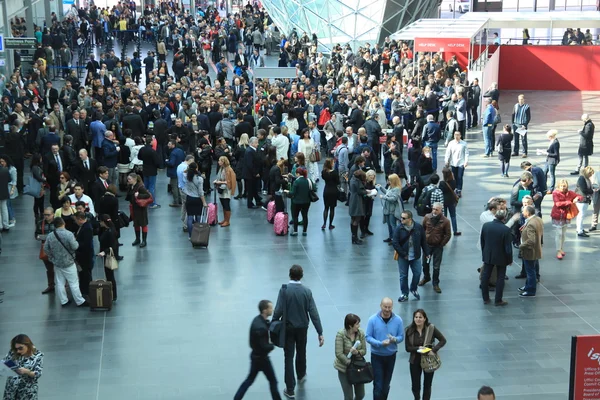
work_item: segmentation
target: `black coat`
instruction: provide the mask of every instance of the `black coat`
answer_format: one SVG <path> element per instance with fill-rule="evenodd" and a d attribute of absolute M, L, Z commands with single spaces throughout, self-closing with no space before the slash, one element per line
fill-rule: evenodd
<path fill-rule="evenodd" d="M 506 266 L 512 264 L 513 260 L 512 241 L 512 236 L 511 229 L 507 227 L 504 223 L 496 219 L 495 220 L 484 224 L 481 231 L 480 240 L 482 252 L 482 261 L 487 264 L 501 266 Z"/>
<path fill-rule="evenodd" d="M 496 146 L 501 143 L 503 148 L 503 152 L 498 152 L 498 157 L 500 161 L 504 161 L 506 162 L 510 161 L 511 155 L 511 143 L 513 139 L 514 135 L 511 133 L 506 133 L 501 133 L 496 142 Z"/>
<path fill-rule="evenodd" d="M 85 131 L 85 126 L 84 122 L 80 120 L 77 122 L 72 119 L 66 122 L 66 134 L 73 136 L 73 147 L 78 150 L 83 148 L 85 143 L 87 139 Z"/>
<path fill-rule="evenodd" d="M 90 186 L 96 179 L 97 175 L 96 174 L 98 166 L 97 162 L 90 158 L 88 158 L 90 167 L 89 170 L 85 168 L 82 160 L 80 158 L 76 163 L 72 170 L 72 174 L 75 179 L 79 182 L 83 184 L 84 188 L 84 192 L 89 192 Z"/>
<path fill-rule="evenodd" d="M 143 136 L 146 132 L 146 128 L 140 115 L 134 114 L 128 114 L 124 116 L 122 121 L 123 125 L 122 127 L 123 131 L 126 129 L 131 129 L 133 133 L 132 136 L 134 137 Z"/>
<path fill-rule="evenodd" d="M 135 193 L 138 192 L 138 199 L 148 199 L 151 195 L 144 186 L 143 184 L 137 184 L 133 186 L 129 185 L 126 200 L 130 202 L 132 214 L 130 218 L 133 223 L 134 227 L 143 227 L 148 225 L 148 207 L 142 207 L 138 206 L 135 200 Z"/>
<path fill-rule="evenodd" d="M 239 139 L 243 133 L 249 134 L 247 135 L 249 136 L 253 136 L 253 130 L 251 124 L 247 122 L 244 121 L 239 123 L 235 126 L 235 137 Z"/>
<path fill-rule="evenodd" d="M 54 154 L 48 152 L 44 157 L 43 162 L 45 175 L 49 184 L 53 185 L 59 183 L 59 178 L 60 174 L 58 166 Z M 63 170 L 65 170 L 65 160 L 64 156 L 59 149 L 58 157 L 59 155 Z"/>
<path fill-rule="evenodd" d="M 248 145 L 244 154 L 242 172 L 242 177 L 245 179 L 258 179 L 257 175 L 260 174 L 262 166 L 260 162 L 260 158 L 258 155 L 257 150 Z"/>
<path fill-rule="evenodd" d="M 79 244 L 79 246 L 75 253 L 76 259 L 83 269 L 84 268 L 91 269 L 94 257 L 93 238 L 94 237 L 92 224 L 88 219 L 78 230 L 76 234 L 76 239 Z"/>
<path fill-rule="evenodd" d="M 10 175 L 8 168 L 2 167 L 0 165 L 0 201 L 9 199 L 9 194 L 8 185 L 11 180 Z M 7 224 L 8 220 L 3 222 Z"/>
<path fill-rule="evenodd" d="M 152 149 L 151 145 L 146 145 L 140 149 L 138 153 L 138 159 L 143 162 L 143 173 L 144 177 L 149 176 L 156 176 L 158 173 L 158 169 L 160 165 L 160 160 L 157 152 Z"/>
<path fill-rule="evenodd" d="M 559 164 L 560 160 L 560 145 L 559 140 L 555 138 L 550 144 L 547 150 L 547 155 L 546 160 L 549 165 L 555 165 Z"/>
<path fill-rule="evenodd" d="M 159 145 L 163 145 L 167 143 L 168 139 L 167 131 L 168 127 L 168 125 L 167 121 L 162 118 L 158 118 L 154 123 L 154 129 L 153 127 L 154 134 Z"/>
<path fill-rule="evenodd" d="M 363 111 L 358 108 L 354 108 L 351 113 L 348 121 L 348 125 L 352 127 L 353 132 L 358 132 L 358 129 L 363 126 L 364 122 L 364 116 Z"/>
<path fill-rule="evenodd" d="M 584 156 L 588 156 L 593 154 L 593 139 L 595 127 L 592 121 L 589 120 L 585 122 L 583 129 L 579 132 L 580 136 L 580 140 L 578 152 L 578 155 Z"/>

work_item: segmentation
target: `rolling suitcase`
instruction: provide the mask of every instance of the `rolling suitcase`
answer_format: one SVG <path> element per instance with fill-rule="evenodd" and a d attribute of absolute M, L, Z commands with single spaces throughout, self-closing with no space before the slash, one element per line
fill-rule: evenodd
<path fill-rule="evenodd" d="M 269 202 L 267 206 L 267 221 L 272 224 L 274 223 L 274 219 L 276 214 L 276 207 L 275 200 L 273 200 Z"/>
<path fill-rule="evenodd" d="M 284 206 L 282 211 L 276 213 L 274 220 L 274 233 L 279 236 L 287 235 L 288 231 L 288 223 L 289 225 L 288 214 L 286 209 L 287 201 L 284 194 L 282 195 Z"/>
<path fill-rule="evenodd" d="M 201 218 L 201 221 L 193 224 L 192 231 L 190 238 L 191 243 L 194 248 L 201 247 L 208 247 L 210 234 L 210 226 L 206 221 L 209 213 L 208 208 L 203 211 Z"/>
<path fill-rule="evenodd" d="M 214 226 L 217 224 L 218 218 L 217 192 L 216 188 L 215 187 L 213 198 L 213 202 L 208 205 L 208 213 L 207 222 L 210 226 Z"/>
<path fill-rule="evenodd" d="M 94 311 L 99 310 L 106 310 L 110 311 L 112 309 L 113 299 L 113 287 L 112 282 L 108 281 L 105 279 L 98 279 L 96 280 L 92 280 L 89 285 L 89 296 L 90 310 Z M 102 265 L 101 267 L 95 269 L 100 269 L 104 270 L 103 266 L 104 262 L 104 258 L 100 257 Z"/>

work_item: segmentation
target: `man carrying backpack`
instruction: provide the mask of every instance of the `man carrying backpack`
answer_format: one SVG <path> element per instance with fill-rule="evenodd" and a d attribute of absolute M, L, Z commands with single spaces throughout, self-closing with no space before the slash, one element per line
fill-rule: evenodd
<path fill-rule="evenodd" d="M 441 203 L 443 209 L 444 200 L 444 196 L 442 190 L 438 186 L 440 178 L 436 173 L 433 173 L 429 180 L 430 184 L 426 187 L 425 187 L 418 200 L 416 209 L 419 216 L 424 216 L 432 212 L 432 205 L 437 202 Z"/>

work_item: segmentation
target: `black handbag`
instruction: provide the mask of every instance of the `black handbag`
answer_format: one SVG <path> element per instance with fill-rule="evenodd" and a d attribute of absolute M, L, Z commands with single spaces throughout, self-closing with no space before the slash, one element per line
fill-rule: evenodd
<path fill-rule="evenodd" d="M 283 283 L 281 290 L 281 297 L 283 302 L 282 307 L 282 320 L 272 321 L 270 324 L 269 329 L 270 339 L 272 344 L 283 349 L 285 345 L 285 330 L 287 318 L 286 313 L 287 304 L 286 295 L 287 285 Z"/>
<path fill-rule="evenodd" d="M 366 384 L 372 382 L 374 378 L 373 369 L 371 363 L 366 361 L 363 357 L 357 357 L 353 355 L 350 363 L 347 367 L 346 372 L 347 379 L 349 384 Z"/>
<path fill-rule="evenodd" d="M 130 219 L 129 218 L 126 214 L 119 210 L 118 213 L 118 221 L 116 221 L 118 224 L 119 228 L 124 228 L 128 227 L 130 223 Z"/>

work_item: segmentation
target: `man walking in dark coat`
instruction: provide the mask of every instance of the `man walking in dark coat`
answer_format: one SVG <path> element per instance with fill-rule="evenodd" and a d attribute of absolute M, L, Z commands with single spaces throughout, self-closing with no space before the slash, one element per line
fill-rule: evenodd
<path fill-rule="evenodd" d="M 262 203 L 262 200 L 258 193 L 258 186 L 260 183 L 260 174 L 262 166 L 260 163 L 257 151 L 258 141 L 257 137 L 251 137 L 249 141 L 249 145 L 244 154 L 243 163 L 243 178 L 245 182 L 245 186 L 247 189 L 247 207 L 251 209 L 256 208 Z M 256 199 L 256 205 L 252 202 Z"/>
<path fill-rule="evenodd" d="M 505 220 L 507 216 L 507 210 L 501 209 L 496 212 L 494 221 L 486 222 L 482 227 L 480 239 L 482 253 L 483 271 L 481 281 L 481 287 L 483 300 L 484 304 L 489 304 L 490 300 L 489 295 L 489 281 L 493 268 L 496 267 L 497 275 L 495 298 L 495 306 L 503 306 L 509 303 L 503 300 L 503 293 L 507 266 L 513 263 L 512 244 L 512 236 L 510 228 L 505 225 Z"/>

